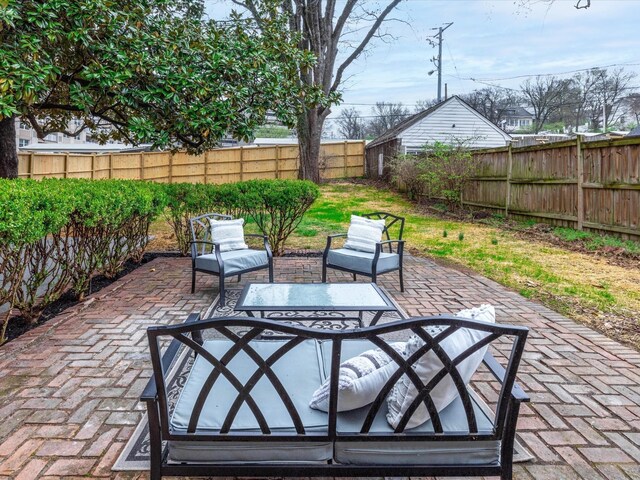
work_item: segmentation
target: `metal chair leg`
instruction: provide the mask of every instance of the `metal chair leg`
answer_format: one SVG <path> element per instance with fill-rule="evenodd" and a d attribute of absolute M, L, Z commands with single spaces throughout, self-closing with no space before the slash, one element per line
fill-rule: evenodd
<path fill-rule="evenodd" d="M 239 274 L 238 277 L 237 282 L 240 283 L 241 281 L 241 274 Z"/>
<path fill-rule="evenodd" d="M 274 281 L 273 264 L 271 263 L 269 263 L 269 269 L 268 267 L 269 273 L 269 283 L 273 283 Z"/>
<path fill-rule="evenodd" d="M 400 287 L 401 292 L 404 292 L 403 276 L 403 272 L 402 267 L 399 269 L 399 273 Z"/>
<path fill-rule="evenodd" d="M 327 271 L 326 263 L 323 262 L 322 269 L 322 283 L 326 283 Z"/>
<path fill-rule="evenodd" d="M 191 294 L 193 294 L 195 293 L 195 289 L 196 273 L 195 269 L 192 269 L 192 279 L 191 290 Z"/>
<path fill-rule="evenodd" d="M 220 275 L 219 280 L 219 295 L 220 299 L 219 302 L 219 306 L 225 306 L 225 292 L 224 277 Z"/>
<path fill-rule="evenodd" d="M 352 273 L 353 279 L 355 282 L 356 280 L 356 273 Z"/>

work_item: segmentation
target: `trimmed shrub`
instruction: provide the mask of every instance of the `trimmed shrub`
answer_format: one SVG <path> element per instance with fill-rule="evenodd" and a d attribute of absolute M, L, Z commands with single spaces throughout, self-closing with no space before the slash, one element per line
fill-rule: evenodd
<path fill-rule="evenodd" d="M 24 317 L 36 321 L 45 307 L 57 299 L 70 287 L 79 299 L 85 294 L 92 276 L 98 274 L 115 276 L 128 258 L 140 261 L 148 240 L 149 223 L 166 207 L 166 196 L 161 185 L 136 181 L 110 180 L 67 180 L 46 179 L 39 182 L 28 180 L 0 180 L 0 203 L 4 206 L 0 211 L 0 304 L 7 304 L 20 310 Z M 0 343 L 4 340 L 7 323 L 11 313 L 11 307 L 4 320 L 0 334 Z"/>
<path fill-rule="evenodd" d="M 250 181 L 219 185 L 187 184 L 174 184 L 165 186 L 168 199 L 167 219 L 173 229 L 182 255 L 188 255 L 190 238 L 189 219 L 202 214 L 212 212 L 232 215 L 235 218 L 244 218 L 254 221 L 262 233 L 267 236 L 275 255 L 283 254 L 285 241 L 300 222 L 305 212 L 319 195 L 319 188 L 313 182 L 294 180 L 250 180 Z"/>
<path fill-rule="evenodd" d="M 166 219 L 173 229 L 179 249 L 182 255 L 187 255 L 190 250 L 189 242 L 192 240 L 189 227 L 189 219 L 210 212 L 229 214 L 229 210 L 235 212 L 234 206 L 237 202 L 237 192 L 231 190 L 225 185 L 211 185 L 199 184 L 180 183 L 164 185 L 168 201 L 168 207 L 166 213 Z"/>
<path fill-rule="evenodd" d="M 74 259 L 72 277 L 72 289 L 80 299 L 88 289 L 90 280 L 96 271 L 110 278 L 115 277 L 122 266 L 129 258 L 135 261 L 140 261 L 148 240 L 148 231 L 151 221 L 163 211 L 168 202 L 162 186 L 154 183 L 120 180 L 77 181 L 66 182 L 66 187 L 76 200 L 75 207 L 70 219 L 70 225 L 75 241 L 71 243 Z"/>
<path fill-rule="evenodd" d="M 319 188 L 313 182 L 297 180 L 253 180 L 237 184 L 240 191 L 240 210 L 245 211 L 249 217 L 255 222 L 263 234 L 267 236 L 274 255 L 278 256 L 283 254 L 286 240 L 299 224 L 307 210 L 319 196 Z"/>

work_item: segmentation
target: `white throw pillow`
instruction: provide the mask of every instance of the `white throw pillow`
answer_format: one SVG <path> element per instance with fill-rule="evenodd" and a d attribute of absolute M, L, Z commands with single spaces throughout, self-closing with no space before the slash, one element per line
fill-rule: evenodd
<path fill-rule="evenodd" d="M 385 226 L 385 220 L 374 220 L 352 214 L 351 219 L 351 223 L 347 233 L 347 239 L 344 246 L 350 249 L 374 253 L 376 244 L 382 240 L 382 236 Z"/>
<path fill-rule="evenodd" d="M 373 349 L 364 352 L 358 356 L 347 360 L 340 364 L 338 386 L 338 412 L 356 409 L 372 403 L 376 398 L 378 394 L 388 380 L 398 368 L 397 363 L 388 355 L 380 349 Z M 329 411 L 330 376 L 314 393 L 310 403 L 310 407 L 322 411 Z M 405 349 L 405 342 L 395 342 L 389 344 L 395 351 L 402 355 Z"/>
<path fill-rule="evenodd" d="M 245 219 L 221 220 L 210 219 L 212 241 L 215 243 L 220 245 L 220 251 L 223 252 L 235 250 L 248 249 L 248 246 L 245 242 L 243 226 Z"/>
<path fill-rule="evenodd" d="M 407 375 L 403 375 L 397 382 L 389 396 L 387 419 L 390 425 L 395 428 L 418 394 L 418 391 Z M 486 337 L 488 333 L 472 329 L 462 328 L 440 342 L 441 346 L 451 360 Z M 451 376 L 447 375 L 431 390 L 430 394 L 438 413 L 447 407 L 459 394 Z M 442 369 L 443 364 L 433 351 L 430 350 L 413 364 L 413 369 L 425 385 Z M 465 385 L 469 383 L 471 378 L 481 363 L 487 350 L 488 346 L 484 346 L 457 365 L 457 369 Z M 489 323 L 495 323 L 495 308 L 490 305 L 483 305 L 476 308 L 463 310 L 457 313 L 457 317 L 466 318 Z M 415 410 L 405 429 L 417 427 L 430 419 L 426 405 L 422 404 Z M 408 358 L 425 344 L 419 336 L 415 335 L 407 341 L 404 356 Z"/>

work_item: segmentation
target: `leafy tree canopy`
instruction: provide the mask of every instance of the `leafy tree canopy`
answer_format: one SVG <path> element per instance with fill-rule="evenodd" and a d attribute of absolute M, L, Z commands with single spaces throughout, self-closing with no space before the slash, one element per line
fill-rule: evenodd
<path fill-rule="evenodd" d="M 94 129 L 104 121 L 116 128 L 103 130 L 101 140 L 112 138 L 133 143 L 151 143 L 158 148 L 184 146 L 195 152 L 214 146 L 227 132 L 241 139 L 249 139 L 269 109 L 288 126 L 293 124 L 306 103 L 321 104 L 324 97 L 320 88 L 300 85 L 298 71 L 313 67 L 315 57 L 298 47 L 298 37 L 288 29 L 287 20 L 276 8 L 277 0 L 261 2 L 260 25 L 234 15 L 225 23 L 202 19 L 202 1 L 144 0 L 0 0 L 0 121 L 19 116 L 32 124 L 41 138 L 52 132 L 63 132 L 74 135 L 86 128 Z M 73 119 L 79 120 L 72 132 L 68 127 Z"/>

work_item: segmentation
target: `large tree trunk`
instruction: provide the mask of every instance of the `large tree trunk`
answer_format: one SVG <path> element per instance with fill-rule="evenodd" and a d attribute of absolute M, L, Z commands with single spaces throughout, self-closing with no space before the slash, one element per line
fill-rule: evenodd
<path fill-rule="evenodd" d="M 320 171 L 320 150 L 321 134 L 325 116 L 319 115 L 317 109 L 306 109 L 304 113 L 299 116 L 298 121 L 298 135 L 300 158 L 300 165 L 299 176 L 301 179 L 310 180 L 318 184 L 321 180 Z"/>
<path fill-rule="evenodd" d="M 0 178 L 16 178 L 18 175 L 18 156 L 16 144 L 15 116 L 11 116 L 0 120 Z"/>

